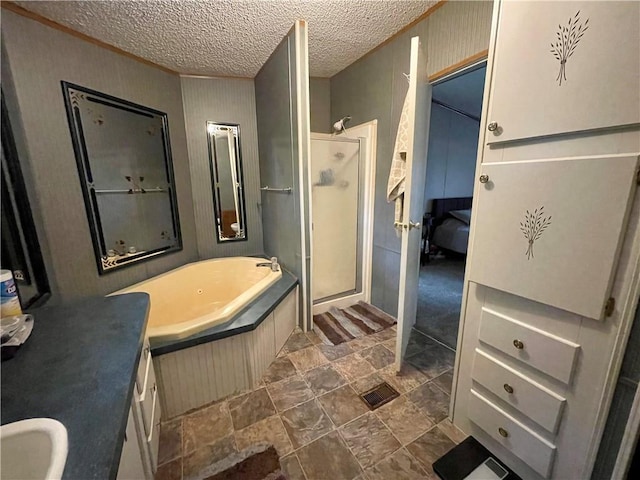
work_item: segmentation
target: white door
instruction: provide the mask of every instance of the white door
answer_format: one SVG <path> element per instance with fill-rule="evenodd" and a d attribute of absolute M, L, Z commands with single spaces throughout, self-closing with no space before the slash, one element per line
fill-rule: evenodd
<path fill-rule="evenodd" d="M 315 258 L 321 260 L 313 262 L 312 274 L 313 284 L 313 302 L 317 303 L 332 297 L 356 294 L 358 285 L 359 253 L 359 207 L 361 203 L 361 152 L 359 140 L 323 134 L 312 134 L 310 172 L 312 183 L 312 245 Z"/>
<path fill-rule="evenodd" d="M 396 348 L 396 370 L 400 370 L 412 327 L 416 319 L 420 259 L 421 225 L 423 214 L 423 198 L 426 174 L 427 141 L 431 101 L 431 87 L 428 83 L 425 46 L 421 45 L 419 36 L 411 38 L 409 90 L 405 101 L 408 105 L 408 150 L 406 154 L 406 173 L 403 216 L 402 223 L 401 257 L 398 314 L 398 330 Z"/>

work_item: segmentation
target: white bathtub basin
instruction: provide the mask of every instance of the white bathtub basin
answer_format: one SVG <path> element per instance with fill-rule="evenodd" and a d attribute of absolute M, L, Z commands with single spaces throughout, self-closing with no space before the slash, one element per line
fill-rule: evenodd
<path fill-rule="evenodd" d="M 181 339 L 230 320 L 239 312 L 281 278 L 282 274 L 280 270 L 274 271 L 266 267 L 257 267 L 258 264 L 267 262 L 264 258 L 244 257 L 225 257 L 191 263 L 118 291 L 113 294 L 123 294 L 135 292 L 147 292 L 151 299 L 149 318 L 146 332 L 150 339 L 167 341 Z"/>
<path fill-rule="evenodd" d="M 0 427 L 0 479 L 15 480 L 27 479 L 31 480 L 52 479 L 61 479 L 66 461 L 68 450 L 68 444 L 67 431 L 63 424 L 56 420 L 48 418 L 34 418 L 11 423 Z"/>

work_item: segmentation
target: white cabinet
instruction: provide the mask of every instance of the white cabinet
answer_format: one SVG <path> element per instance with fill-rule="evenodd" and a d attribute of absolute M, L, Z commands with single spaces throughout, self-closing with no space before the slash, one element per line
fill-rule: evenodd
<path fill-rule="evenodd" d="M 129 413 L 124 442 L 117 476 L 117 480 L 138 480 L 146 478 L 140 449 L 135 421 L 132 409 L 130 409 Z"/>
<path fill-rule="evenodd" d="M 488 110 L 488 122 L 497 122 L 497 128 L 485 138 L 488 144 L 640 123 L 640 56 L 637 49 L 640 44 L 640 2 L 616 2 L 570 1 L 534 2 L 502 1 L 500 8 Z"/>
<path fill-rule="evenodd" d="M 142 354 L 138 368 L 124 446 L 117 478 L 121 480 L 153 480 L 157 468 L 161 411 L 155 374 L 148 339 L 145 339 Z"/>
<path fill-rule="evenodd" d="M 635 268 L 640 248 L 640 198 L 637 182 L 640 141 L 640 2 L 522 2 L 496 0 L 487 70 L 474 201 L 453 402 L 453 423 L 473 436 L 524 479 L 591 478 L 625 338 L 637 301 Z"/>

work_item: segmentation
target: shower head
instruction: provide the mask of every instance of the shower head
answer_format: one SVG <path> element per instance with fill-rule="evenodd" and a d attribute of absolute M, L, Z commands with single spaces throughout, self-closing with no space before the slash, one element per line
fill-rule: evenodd
<path fill-rule="evenodd" d="M 346 130 L 346 123 L 351 120 L 351 116 L 346 116 L 334 123 L 333 126 L 334 134 L 338 134 L 345 130 Z"/>

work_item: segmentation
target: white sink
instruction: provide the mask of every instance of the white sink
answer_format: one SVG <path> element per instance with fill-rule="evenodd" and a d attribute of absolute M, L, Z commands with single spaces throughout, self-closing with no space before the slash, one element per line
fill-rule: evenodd
<path fill-rule="evenodd" d="M 20 480 L 61 479 L 66 461 L 68 450 L 68 444 L 67 431 L 63 424 L 56 420 L 48 418 L 37 418 L 24 420 L 1 426 L 0 431 L 0 479 Z"/>

